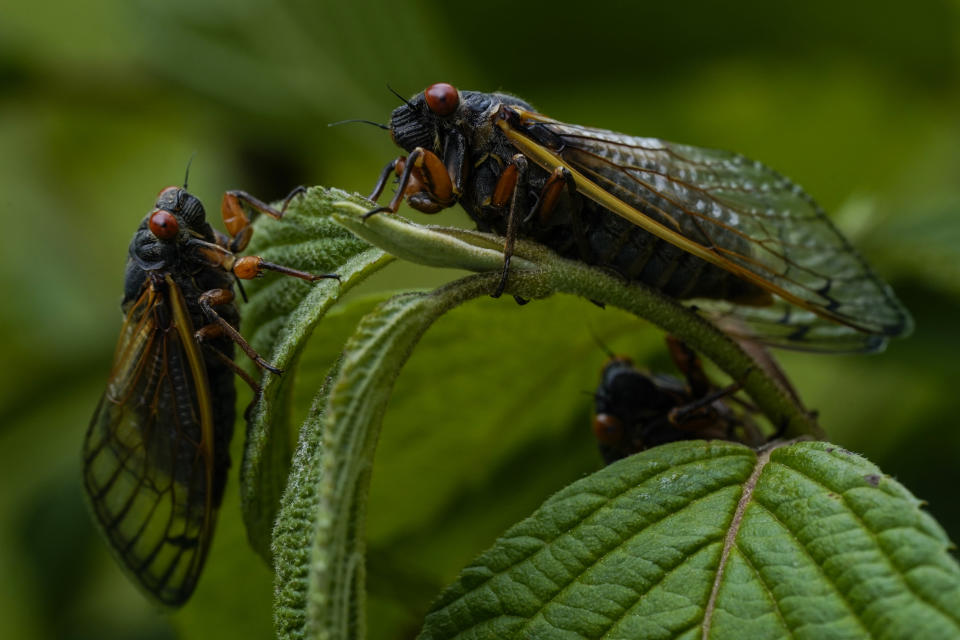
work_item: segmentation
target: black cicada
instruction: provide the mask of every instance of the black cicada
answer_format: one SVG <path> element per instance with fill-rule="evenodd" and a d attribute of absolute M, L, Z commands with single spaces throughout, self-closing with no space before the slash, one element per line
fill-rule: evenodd
<path fill-rule="evenodd" d="M 508 95 L 461 91 L 439 82 L 393 111 L 389 128 L 393 141 L 409 153 L 386 166 L 371 197 L 378 198 L 392 172 L 399 176 L 398 191 L 388 206 L 369 212 L 396 211 L 404 198 L 417 210 L 431 214 L 459 202 L 481 229 L 506 236 L 504 272 L 500 292 L 506 281 L 514 240 L 518 235 L 546 245 L 561 255 L 611 270 L 682 300 L 697 299 L 696 307 L 709 312 L 730 332 L 778 346 L 827 351 L 868 351 L 882 348 L 888 337 L 908 335 L 912 328 L 912 319 L 893 294 L 803 190 L 764 165 L 734 154 L 562 123 L 535 112 L 526 102 Z"/>
<path fill-rule="evenodd" d="M 611 356 L 601 371 L 601 381 L 594 394 L 595 408 L 593 431 L 604 460 L 609 463 L 637 452 L 670 442 L 695 439 L 717 439 L 737 441 L 752 446 L 760 446 L 765 440 L 757 424 L 752 420 L 750 407 L 743 402 L 738 405 L 733 395 L 741 388 L 737 382 L 723 388 L 714 387 L 704 371 L 699 359 L 688 347 L 678 340 L 668 337 L 669 352 L 675 364 L 684 376 L 684 380 L 664 374 L 648 374 L 636 369 L 629 357 Z"/>
<path fill-rule="evenodd" d="M 256 256 L 237 258 L 234 253 L 245 248 L 252 232 L 245 206 L 278 217 L 283 214 L 245 193 L 234 190 L 224 195 L 222 212 L 230 237 L 214 230 L 205 219 L 203 204 L 183 188 L 169 187 L 160 192 L 153 210 L 143 219 L 130 244 L 122 306 L 125 316 L 106 389 L 89 425 L 83 448 L 85 489 L 94 514 L 121 565 L 147 594 L 166 606 L 181 606 L 193 592 L 210 546 L 217 513 L 224 492 L 235 413 L 234 375 L 239 374 L 256 389 L 256 383 L 233 362 L 235 342 L 263 368 L 278 373 L 249 346 L 238 333 L 239 315 L 232 292 L 235 278 L 253 278 L 265 270 L 278 271 L 310 281 L 331 276 L 317 276 L 268 263 Z"/>

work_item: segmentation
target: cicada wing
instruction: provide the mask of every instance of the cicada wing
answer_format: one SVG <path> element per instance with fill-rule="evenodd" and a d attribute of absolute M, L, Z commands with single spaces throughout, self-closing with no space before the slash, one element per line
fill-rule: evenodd
<path fill-rule="evenodd" d="M 878 336 L 908 335 L 912 328 L 911 318 L 885 283 L 878 278 L 817 205 L 801 188 L 762 164 L 730 152 L 705 149 L 562 123 L 519 109 L 522 124 L 500 124 L 511 141 L 548 170 L 564 165 L 572 172 L 579 192 L 655 235 L 757 285 L 788 302 L 857 331 Z M 767 321 L 775 314 L 761 314 L 767 317 L 752 324 L 759 330 L 771 329 L 773 342 L 781 342 L 784 334 L 797 333 L 797 338 L 787 342 L 815 343 L 822 332 L 807 330 L 803 337 L 787 316 L 785 329 Z M 855 350 L 876 349 L 877 338 L 863 335 L 859 348 L 852 336 L 848 342 Z M 824 335 L 829 350 L 835 336 Z"/>
<path fill-rule="evenodd" d="M 837 323 L 807 310 L 791 304 L 780 298 L 775 298 L 770 305 L 762 307 L 751 307 L 720 300 L 693 300 L 694 306 L 727 333 L 741 338 L 780 348 L 802 351 L 832 353 L 879 352 L 885 348 L 887 341 L 885 336 L 865 333 L 849 326 Z"/>
<path fill-rule="evenodd" d="M 108 385 L 89 426 L 84 445 L 84 486 L 94 513 L 117 558 L 144 591 L 164 605 L 177 606 L 185 602 L 194 589 L 210 545 L 215 516 L 212 498 L 212 419 L 208 385 L 202 360 L 178 289 L 169 281 L 163 293 L 150 281 L 127 314 Z"/>

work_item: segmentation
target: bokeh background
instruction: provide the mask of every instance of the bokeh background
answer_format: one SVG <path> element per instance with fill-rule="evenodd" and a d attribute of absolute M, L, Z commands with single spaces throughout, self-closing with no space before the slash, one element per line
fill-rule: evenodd
<path fill-rule="evenodd" d="M 386 84 L 407 96 L 440 79 L 467 89 L 513 91 L 556 119 L 739 152 L 766 162 L 806 187 L 848 233 L 916 315 L 916 333 L 877 356 L 783 355 L 782 360 L 808 405 L 817 409 L 833 441 L 866 455 L 922 498 L 955 540 L 960 538 L 957 394 L 960 344 L 960 2 L 943 0 L 775 3 L 765 2 L 444 2 L 197 0 L 4 3 L 0 11 L 0 288 L 0 638 L 75 638 L 270 637 L 270 571 L 245 546 L 232 485 L 208 568 L 193 601 L 172 617 L 153 610 L 114 566 L 80 498 L 79 454 L 82 437 L 105 380 L 121 319 L 118 308 L 126 249 L 133 230 L 162 187 L 180 183 L 192 153 L 191 188 L 214 212 L 224 189 L 239 188 L 276 200 L 298 184 L 321 184 L 366 192 L 384 163 L 397 154 L 384 131 L 358 124 L 327 128 L 328 123 L 353 117 L 384 121 L 397 102 Z M 500 478 L 524 489 L 487 503 L 491 536 L 568 482 L 600 464 L 586 430 L 590 397 L 585 393 L 582 411 L 557 428 L 557 441 L 585 442 L 575 464 L 554 466 L 568 478 Z M 368 285 L 371 290 L 427 285 L 438 276 L 413 268 L 391 268 Z M 423 603 L 395 608 L 371 628 L 387 638 L 415 628 Z M 437 588 L 493 539 L 467 541 L 447 549 Z M 388 601 L 391 594 L 390 545 L 370 543 L 386 570 L 371 569 L 371 585 Z M 592 386 L 602 354 L 583 373 L 583 390 Z"/>

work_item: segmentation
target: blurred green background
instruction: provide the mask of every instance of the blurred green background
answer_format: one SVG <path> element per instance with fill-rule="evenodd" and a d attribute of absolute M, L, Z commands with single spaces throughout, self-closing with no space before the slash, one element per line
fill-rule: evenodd
<path fill-rule="evenodd" d="M 327 128 L 327 123 L 353 117 L 385 121 L 397 101 L 386 84 L 408 96 L 441 79 L 466 89 L 514 91 L 553 118 L 738 152 L 764 161 L 800 183 L 830 212 L 915 314 L 917 333 L 878 356 L 782 355 L 784 366 L 835 442 L 866 455 L 920 496 L 956 541 L 960 536 L 957 394 L 960 318 L 960 2 L 922 0 L 909 4 L 869 1 L 536 3 L 503 0 L 469 3 L 363 1 L 349 3 L 251 0 L 54 2 L 5 4 L 0 11 L 0 201 L 3 213 L 0 431 L 0 638 L 73 638 L 270 637 L 271 573 L 244 545 L 233 475 L 214 549 L 194 600 L 172 617 L 154 611 L 114 567 L 82 504 L 79 470 L 81 440 L 105 380 L 120 321 L 119 305 L 127 243 L 160 188 L 181 182 L 187 160 L 196 152 L 189 185 L 216 217 L 221 192 L 238 187 L 275 200 L 299 184 L 320 184 L 367 192 L 381 167 L 398 153 L 384 131 L 358 124 Z M 484 482 L 455 500 L 486 506 L 485 539 L 454 521 L 449 534 L 464 533 L 464 542 L 445 547 L 439 586 L 504 528 L 560 487 L 600 464 L 586 434 L 590 398 L 584 393 L 581 410 L 556 430 L 555 440 L 584 442 L 576 462 L 551 466 L 553 476 L 523 477 L 525 464 L 503 462 L 497 487 L 519 487 L 508 499 L 477 498 Z M 390 540 L 371 541 L 371 586 L 389 603 L 393 580 Z M 422 601 L 405 609 L 401 594 L 372 630 L 387 636 L 415 629 Z M 394 264 L 368 285 L 372 291 L 438 282 L 438 275 Z M 597 354 L 580 375 L 584 392 L 592 388 L 603 355 Z M 391 529 L 371 506 L 371 532 Z M 403 450 L 379 452 L 395 466 L 403 462 Z M 530 450 L 545 456 L 553 451 L 546 440 Z M 463 215 L 430 219 L 463 222 Z"/>

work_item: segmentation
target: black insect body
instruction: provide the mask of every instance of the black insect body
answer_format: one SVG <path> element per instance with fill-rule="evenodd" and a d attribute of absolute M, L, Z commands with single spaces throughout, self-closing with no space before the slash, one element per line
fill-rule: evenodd
<path fill-rule="evenodd" d="M 234 254 L 245 247 L 253 230 L 243 209 L 247 206 L 278 218 L 283 213 L 238 190 L 224 194 L 222 212 L 231 238 L 216 231 L 207 223 L 202 203 L 183 188 L 169 186 L 160 193 L 153 210 L 143 219 L 130 244 L 122 307 L 125 317 L 107 386 L 89 426 L 84 444 L 84 486 L 93 512 L 118 561 L 144 592 L 163 605 L 179 606 L 191 596 L 207 555 L 230 464 L 228 451 L 235 419 L 235 375 L 240 375 L 256 389 L 256 383 L 233 362 L 236 343 L 263 368 L 279 373 L 257 354 L 238 333 L 240 316 L 234 301 L 234 278 L 253 278 L 265 270 L 275 270 L 310 281 L 333 276 L 317 276 L 268 263 L 256 256 L 238 258 Z"/>
<path fill-rule="evenodd" d="M 735 403 L 733 396 L 741 386 L 735 383 L 725 388 L 718 388 L 711 384 L 695 354 L 682 343 L 674 339 L 668 339 L 668 346 L 674 362 L 684 375 L 684 379 L 662 374 L 649 374 L 638 370 L 630 359 L 622 356 L 612 356 L 601 370 L 601 380 L 594 394 L 595 412 L 592 428 L 602 456 L 607 464 L 631 454 L 669 442 L 697 439 L 717 439 L 737 441 L 756 447 L 765 441 L 759 428 L 753 421 L 747 405 Z"/>
<path fill-rule="evenodd" d="M 807 194 L 784 177 L 740 155 L 562 123 L 535 112 L 527 103 L 509 95 L 461 91 L 443 83 L 433 85 L 393 111 L 390 135 L 410 155 L 396 159 L 384 169 L 371 198 L 378 198 L 392 173 L 398 174 L 399 186 L 389 205 L 369 212 L 396 211 L 404 197 L 414 209 L 432 214 L 459 202 L 480 228 L 506 236 L 503 289 L 516 236 L 543 243 L 561 255 L 608 269 L 682 300 L 697 299 L 696 306 L 723 320 L 726 329 L 773 345 L 828 351 L 881 349 L 888 337 L 907 335 L 913 326 L 909 314 Z"/>

